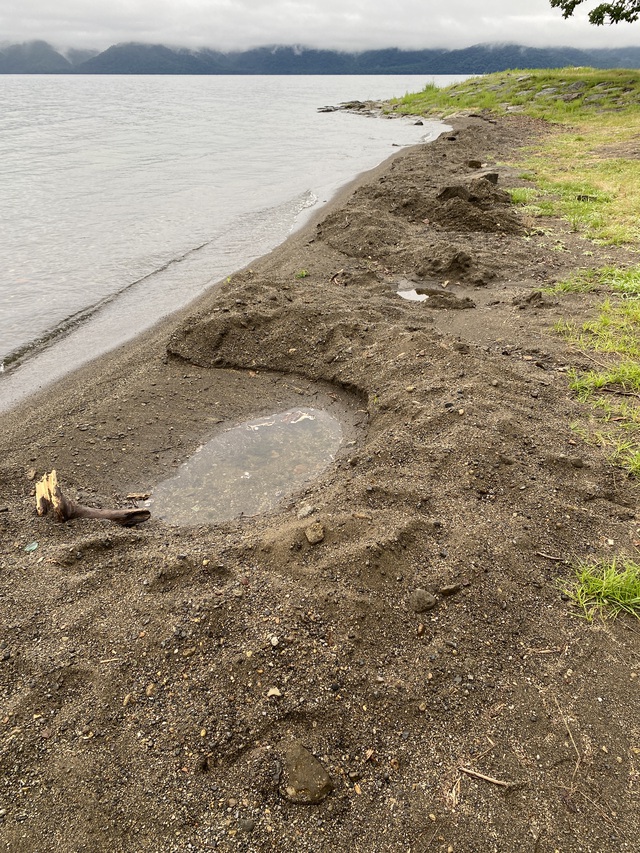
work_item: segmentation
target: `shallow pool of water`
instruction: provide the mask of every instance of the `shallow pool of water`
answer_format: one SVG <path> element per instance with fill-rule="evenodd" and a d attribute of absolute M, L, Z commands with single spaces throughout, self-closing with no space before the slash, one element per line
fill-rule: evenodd
<path fill-rule="evenodd" d="M 242 516 L 252 516 L 275 508 L 282 500 L 316 477 L 332 463 L 342 442 L 343 435 L 341 423 L 325 411 L 311 408 L 298 408 L 245 422 L 222 432 L 202 447 L 180 467 L 175 476 L 159 484 L 153 492 L 149 504 L 153 515 L 171 524 L 184 526 L 216 523 Z"/>

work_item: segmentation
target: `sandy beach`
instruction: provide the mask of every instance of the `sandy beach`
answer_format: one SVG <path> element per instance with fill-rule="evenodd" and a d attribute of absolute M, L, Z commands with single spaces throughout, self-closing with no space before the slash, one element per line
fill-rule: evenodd
<path fill-rule="evenodd" d="M 589 367 L 589 355 L 572 352 L 551 327 L 562 318 L 584 319 L 598 298 L 594 293 L 555 297 L 540 291 L 580 266 L 629 261 L 625 248 L 593 246 L 556 219 L 528 222 L 504 190 L 525 183 L 512 165 L 520 148 L 552 130 L 540 122 L 515 116 L 459 116 L 436 142 L 404 151 L 349 186 L 289 241 L 141 338 L 69 376 L 0 418 L 0 755 L 0 849 L 15 851 L 392 851 L 636 851 L 640 831 L 638 691 L 640 632 L 629 620 L 590 625 L 577 617 L 560 589 L 570 561 L 611 553 L 634 553 L 638 532 L 634 483 L 570 429 L 585 412 L 566 387 L 568 366 Z M 239 421 L 303 406 L 329 410 L 346 424 L 343 446 L 326 472 L 267 513 L 213 525 L 174 527 L 154 518 L 132 529 L 85 518 L 62 524 L 35 515 L 34 481 L 55 467 L 65 493 L 84 504 L 103 507 L 132 505 L 127 495 L 148 495 L 204 442 Z M 413 302 L 397 294 L 413 288 L 428 299 Z"/>

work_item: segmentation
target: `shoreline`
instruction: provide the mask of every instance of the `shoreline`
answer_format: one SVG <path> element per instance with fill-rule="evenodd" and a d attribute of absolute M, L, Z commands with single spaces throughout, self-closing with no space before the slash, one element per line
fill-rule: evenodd
<path fill-rule="evenodd" d="M 2 417 L 0 480 L 0 641 L 6 780 L 0 835 L 11 849 L 181 852 L 187 849 L 306 851 L 414 849 L 428 835 L 439 850 L 489 850 L 495 847 L 634 852 L 640 826 L 634 795 L 639 637 L 622 619 L 598 629 L 575 617 L 560 592 L 571 562 L 615 551 L 634 555 L 637 532 L 635 486 L 569 427 L 585 413 L 566 388 L 566 369 L 579 358 L 551 328 L 562 317 L 588 318 L 598 294 L 551 297 L 540 290 L 584 263 L 587 241 L 556 219 L 532 229 L 504 190 L 525 183 L 515 167 L 519 151 L 553 129 L 521 116 L 498 118 L 463 117 L 435 142 L 403 150 L 344 189 L 285 243 L 127 346 L 86 366 Z M 352 440 L 326 472 L 268 513 L 211 526 L 171 527 L 154 518 L 132 531 L 84 518 L 61 525 L 34 515 L 33 482 L 52 467 L 72 500 L 104 507 L 132 504 L 127 494 L 148 492 L 225 424 L 317 401 L 319 387 L 348 407 L 358 423 Z M 582 801 L 596 790 L 616 806 L 616 821 L 595 821 Z M 629 260 L 625 250 L 588 244 L 589 264 Z M 409 285 L 429 296 L 418 304 L 396 295 Z"/>
<path fill-rule="evenodd" d="M 293 230 L 285 240 L 263 255 L 234 270 L 229 276 L 224 275 L 187 303 L 159 319 L 153 325 L 113 348 L 100 353 L 78 367 L 63 367 L 64 373 L 59 374 L 56 362 L 69 356 L 74 357 L 81 342 L 67 346 L 68 338 L 78 332 L 85 337 L 91 331 L 72 325 L 68 331 L 63 329 L 62 335 L 56 336 L 52 345 L 45 343 L 36 347 L 35 355 L 20 363 L 14 371 L 12 367 L 0 381 L 0 416 L 14 411 L 34 398 L 51 391 L 54 396 L 56 386 L 83 368 L 95 365 L 98 370 L 103 359 L 107 360 L 117 352 L 130 347 L 137 347 L 137 343 L 163 333 L 162 326 L 167 334 L 174 323 L 178 324 L 192 312 L 198 310 L 198 304 L 230 277 L 258 264 L 288 244 L 296 235 L 313 228 L 321 218 L 349 195 L 357 186 L 366 181 L 403 152 L 429 144 L 435 140 L 431 139 L 414 145 L 402 146 L 373 168 L 364 170 L 333 192 L 327 201 L 318 201 L 310 211 L 300 211 L 298 218 L 302 220 L 300 225 L 294 224 Z M 52 377 L 46 380 L 46 386 L 37 386 L 39 372 L 44 367 Z M 105 298 L 108 304 L 121 297 L 121 292 Z M 87 380 L 79 378 L 78 382 L 87 381 L 92 371 L 88 371 Z M 69 324 L 74 318 L 69 318 L 61 326 Z M 443 134 L 450 126 L 443 123 Z M 139 282 L 133 282 L 126 290 L 136 286 Z M 96 311 L 104 311 L 101 302 Z M 79 311 L 81 315 L 94 309 Z M 50 336 L 49 332 L 44 339 Z"/>

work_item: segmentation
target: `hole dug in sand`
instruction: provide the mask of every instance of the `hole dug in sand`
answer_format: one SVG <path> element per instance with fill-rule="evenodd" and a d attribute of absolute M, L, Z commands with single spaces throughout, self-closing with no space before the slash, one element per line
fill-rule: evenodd
<path fill-rule="evenodd" d="M 243 516 L 252 516 L 275 508 L 281 500 L 315 478 L 333 462 L 343 439 L 342 424 L 325 410 L 301 407 L 286 410 L 269 416 L 247 421 L 225 430 L 200 448 L 179 469 L 175 476 L 159 484 L 149 502 L 155 516 L 173 525 L 213 524 Z"/>

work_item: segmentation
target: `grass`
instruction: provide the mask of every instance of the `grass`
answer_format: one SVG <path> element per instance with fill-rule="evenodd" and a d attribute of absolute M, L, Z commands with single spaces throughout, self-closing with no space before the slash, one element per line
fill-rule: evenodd
<path fill-rule="evenodd" d="M 562 321 L 556 325 L 555 330 L 561 334 L 570 342 L 582 349 L 591 349 L 597 352 L 621 355 L 632 358 L 640 358 L 640 338 L 638 334 L 640 319 L 640 300 L 624 300 L 607 298 L 600 308 L 600 312 L 595 319 L 578 326 L 570 321 Z"/>
<path fill-rule="evenodd" d="M 569 371 L 569 385 L 579 400 L 594 407 L 599 415 L 597 424 L 580 431 L 583 437 L 603 448 L 614 464 L 625 469 L 633 478 L 640 478 L 640 266 L 624 268 L 609 266 L 598 269 L 578 270 L 565 280 L 558 283 L 551 290 L 556 293 L 580 293 L 605 290 L 608 294 L 594 318 L 580 325 L 566 320 L 556 324 L 555 330 L 577 348 L 602 354 L 604 362 L 598 365 L 600 369 L 579 373 L 575 370 Z"/>
<path fill-rule="evenodd" d="M 631 560 L 614 558 L 593 563 L 581 563 L 577 568 L 573 584 L 563 590 L 580 610 L 585 618 L 591 622 L 595 615 L 615 617 L 623 611 L 640 619 L 640 565 Z"/>
<path fill-rule="evenodd" d="M 603 111 L 630 112 L 640 104 L 640 76 L 637 71 L 625 69 L 564 68 L 560 69 L 539 69 L 513 70 L 475 77 L 441 89 L 430 82 L 421 92 L 407 94 L 402 98 L 391 101 L 391 109 L 396 112 L 415 115 L 451 115 L 464 110 L 488 110 L 498 113 L 517 111 L 548 121 L 566 123 L 587 115 L 599 114 Z"/>
<path fill-rule="evenodd" d="M 556 284 L 553 288 L 549 288 L 548 292 L 562 293 L 573 292 L 583 293 L 597 290 L 610 289 L 618 293 L 628 296 L 640 296 L 640 267 L 636 266 L 624 269 L 612 266 L 608 266 L 597 269 L 585 269 L 577 270 L 565 280 Z"/>
<path fill-rule="evenodd" d="M 579 399 L 585 402 L 589 400 L 595 391 L 609 388 L 613 389 L 617 386 L 626 393 L 640 396 L 640 365 L 636 362 L 622 362 L 614 367 L 600 371 L 590 371 L 581 375 L 571 370 L 569 382 L 571 389 L 577 393 Z"/>
<path fill-rule="evenodd" d="M 550 130 L 524 152 L 516 166 L 523 185 L 510 189 L 511 199 L 540 231 L 544 231 L 544 217 L 562 218 L 584 239 L 601 245 L 624 246 L 633 252 L 640 251 L 640 158 L 636 157 L 640 130 L 640 71 L 623 69 L 601 70 L 586 68 L 564 68 L 509 71 L 472 78 L 442 89 L 430 83 L 422 91 L 391 102 L 393 112 L 446 116 L 465 111 L 502 113 L 519 112 L 547 122 Z M 640 478 L 640 265 L 624 269 L 613 266 L 581 270 L 549 289 L 556 293 L 603 292 L 606 297 L 592 320 L 579 325 L 566 320 L 555 327 L 572 346 L 598 354 L 598 370 L 570 374 L 570 386 L 582 401 L 593 406 L 593 414 L 581 428 L 581 434 L 604 448 L 613 462 Z M 565 251 L 565 245 L 559 240 L 550 250 Z"/>
<path fill-rule="evenodd" d="M 580 373 L 574 369 L 568 373 L 569 386 L 580 401 L 591 405 L 598 416 L 588 427 L 582 427 L 579 432 L 583 438 L 603 448 L 612 463 L 624 469 L 634 478 L 640 478 L 640 354 L 640 298 L 618 298 L 616 304 L 610 298 L 604 302 L 597 317 L 579 327 L 573 323 L 564 321 L 556 326 L 556 330 L 580 349 L 600 352 L 606 360 L 596 369 Z M 587 276 L 586 285 L 592 284 L 593 279 Z"/>
<path fill-rule="evenodd" d="M 429 84 L 421 91 L 391 102 L 391 110 L 401 113 L 448 116 L 462 111 L 506 113 L 515 111 L 544 120 L 560 130 L 529 149 L 520 165 L 522 179 L 535 185 L 512 191 L 513 203 L 522 204 L 530 217 L 560 216 L 569 222 L 572 230 L 604 245 L 635 245 L 640 243 L 640 160 L 635 157 L 634 142 L 640 134 L 640 71 L 622 69 L 600 70 L 585 68 L 564 68 L 509 71 L 472 78 L 445 88 Z"/>

